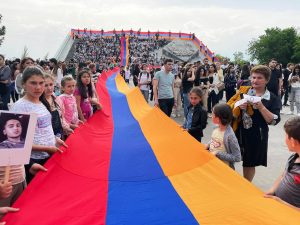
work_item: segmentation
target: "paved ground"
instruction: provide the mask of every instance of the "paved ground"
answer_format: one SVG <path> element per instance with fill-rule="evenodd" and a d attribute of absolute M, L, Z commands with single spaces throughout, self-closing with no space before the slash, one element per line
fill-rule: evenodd
<path fill-rule="evenodd" d="M 268 167 L 256 167 L 256 176 L 254 177 L 253 184 L 259 188 L 263 191 L 267 191 L 273 184 L 274 182 L 284 169 L 286 161 L 291 153 L 288 150 L 285 144 L 285 133 L 283 127 L 285 121 L 292 115 L 286 115 L 290 108 L 284 107 L 282 111 L 281 118 L 281 122 L 275 126 L 270 126 L 269 137 L 268 162 Z M 207 127 L 204 131 L 203 143 L 207 143 L 210 139 L 211 134 L 213 129 L 213 125 L 210 118 Z M 236 171 L 242 175 L 242 163 L 236 163 Z M 179 124 L 183 124 L 183 118 L 182 116 L 178 118 L 172 118 Z M 148 103 L 153 106 L 153 102 Z M 133 85 L 131 82 L 130 86 L 133 87 Z"/>

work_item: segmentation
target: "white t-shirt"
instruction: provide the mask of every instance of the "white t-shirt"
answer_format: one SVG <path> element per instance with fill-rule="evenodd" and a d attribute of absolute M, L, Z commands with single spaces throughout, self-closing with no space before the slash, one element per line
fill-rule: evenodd
<path fill-rule="evenodd" d="M 300 81 L 293 82 L 291 81 L 291 87 L 294 88 L 300 88 Z M 292 77 L 292 72 L 289 76 L 289 80 L 291 80 Z"/>
<path fill-rule="evenodd" d="M 51 114 L 50 113 L 45 106 L 41 103 L 36 104 L 29 101 L 23 98 L 21 98 L 14 104 L 11 110 L 11 111 L 18 112 L 23 112 L 30 113 L 32 112 L 37 114 L 37 122 L 34 135 L 33 143 L 37 145 L 50 146 L 55 146 L 55 138 L 52 126 L 51 118 Z M 31 157 L 31 158 L 36 159 L 44 159 L 50 156 L 47 152 L 33 151 L 32 150 Z"/>
<path fill-rule="evenodd" d="M 63 78 L 63 73 L 61 68 L 58 68 L 57 71 L 57 73 L 55 77 L 55 86 L 56 86 L 60 87 L 61 85 L 61 81 Z M 53 73 L 53 69 L 51 72 Z"/>
<path fill-rule="evenodd" d="M 130 70 L 125 70 L 125 79 L 129 80 L 130 78 Z"/>
<path fill-rule="evenodd" d="M 223 65 L 225 64 L 221 65 L 221 69 L 225 70 L 226 69 L 228 68 L 229 64 Z"/>
<path fill-rule="evenodd" d="M 149 82 L 151 82 L 151 76 L 149 73 L 147 76 L 147 73 L 141 73 L 139 78 L 140 82 L 140 83 L 144 83 L 148 81 Z M 144 90 L 146 91 L 150 89 L 150 85 L 141 85 L 140 88 L 140 90 Z"/>
<path fill-rule="evenodd" d="M 217 152 L 219 151 L 226 152 L 225 146 L 224 143 L 224 137 L 225 131 L 221 131 L 220 128 L 217 128 L 213 130 L 211 137 L 211 141 L 209 145 L 209 148 L 210 152 Z M 223 162 L 227 164 L 229 163 L 225 161 L 224 161 Z"/>

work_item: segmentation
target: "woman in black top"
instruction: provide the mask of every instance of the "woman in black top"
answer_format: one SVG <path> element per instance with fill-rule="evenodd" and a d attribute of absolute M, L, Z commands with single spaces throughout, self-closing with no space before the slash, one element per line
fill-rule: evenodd
<path fill-rule="evenodd" d="M 195 66 L 191 65 L 187 65 L 184 71 L 182 79 L 182 84 L 183 100 L 184 112 L 184 116 L 187 112 L 187 108 L 189 104 L 189 91 L 193 88 L 195 77 Z"/>
<path fill-rule="evenodd" d="M 279 97 L 267 90 L 266 86 L 271 76 L 271 70 L 266 66 L 259 65 L 254 67 L 251 71 L 251 81 L 252 87 L 246 94 L 261 97 L 261 101 L 256 103 L 246 102 L 238 106 L 244 116 L 246 110 L 249 111 L 249 106 L 253 110 L 253 114 L 247 113 L 251 116 L 251 120 L 246 124 L 241 121 L 238 126 L 236 134 L 240 144 L 243 160 L 243 173 L 245 178 L 251 182 L 255 175 L 255 166 L 267 166 L 268 133 L 269 131 L 268 125 L 276 125 L 280 120 L 281 101 Z"/>
<path fill-rule="evenodd" d="M 236 74 L 233 66 L 230 65 L 228 68 L 228 73 L 225 75 L 224 80 L 226 95 L 226 101 L 228 102 L 230 98 L 234 95 L 235 95 L 236 89 L 235 90 L 237 82 L 236 79 Z"/>
<path fill-rule="evenodd" d="M 199 86 L 203 94 L 202 99 L 203 108 L 206 110 L 207 110 L 207 106 L 208 92 L 209 84 L 208 86 L 209 81 L 207 75 L 207 73 L 204 67 L 202 66 L 200 66 L 197 71 L 196 74 L 195 83 L 194 81 L 195 86 Z"/>
<path fill-rule="evenodd" d="M 215 105 L 219 102 L 218 96 L 219 92 L 216 85 L 220 82 L 220 81 L 219 77 L 217 73 L 217 69 L 215 65 L 213 64 L 212 63 L 209 67 L 208 74 L 208 79 L 209 91 L 207 105 L 209 116 L 210 118 L 211 116 L 212 110 Z"/>

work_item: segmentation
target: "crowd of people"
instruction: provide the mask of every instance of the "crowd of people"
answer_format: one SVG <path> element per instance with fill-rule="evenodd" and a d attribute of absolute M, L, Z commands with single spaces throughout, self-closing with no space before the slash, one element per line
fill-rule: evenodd
<path fill-rule="evenodd" d="M 161 48 L 162 48 L 169 43 L 170 43 L 170 40 L 164 39 L 150 38 L 133 37 L 129 37 L 129 42 L 130 62 L 132 62 L 137 61 L 141 63 L 148 64 L 156 66 L 156 65 L 160 65 L 163 63 L 163 59 L 161 56 L 159 57 L 157 52 L 155 51 L 157 50 Z"/>
<path fill-rule="evenodd" d="M 206 127 L 208 118 L 211 118 L 216 127 L 211 135 L 211 141 L 206 145 L 208 151 L 217 157 L 233 169 L 235 162 L 243 161 L 243 176 L 251 182 L 255 175 L 255 167 L 260 166 L 267 166 L 268 133 L 270 125 L 275 125 L 280 122 L 281 98 L 285 107 L 290 107 L 292 114 L 295 104 L 298 116 L 292 117 L 285 123 L 286 142 L 290 151 L 294 153 L 288 161 L 288 166 L 284 174 L 267 195 L 285 202 L 293 207 L 300 208 L 300 191 L 299 186 L 295 186 L 291 177 L 295 174 L 300 177 L 299 159 L 300 147 L 300 66 L 289 63 L 284 70 L 275 59 L 271 59 L 268 65 L 259 65 L 255 66 L 248 64 L 243 65 L 240 71 L 236 65 L 227 61 L 212 63 L 206 58 L 202 62 L 188 63 L 175 63 L 170 59 L 165 59 L 163 65 L 159 68 L 149 67 L 148 61 L 144 61 L 138 57 L 148 58 L 136 52 L 131 66 L 121 68 L 120 72 L 127 84 L 132 76 L 135 87 L 139 87 L 146 101 L 153 101 L 155 106 L 160 108 L 167 116 L 184 117 L 183 129 L 200 142 L 203 136 L 203 131 Z M 0 182 L 0 207 L 10 207 L 20 195 L 26 186 L 38 171 L 46 171 L 45 163 L 55 152 L 63 152 L 66 145 L 64 141 L 79 126 L 87 121 L 95 111 L 102 109 L 94 84 L 104 69 L 91 62 L 92 58 L 88 58 L 78 64 L 74 63 L 71 67 L 53 58 L 49 60 L 36 61 L 29 57 L 20 60 L 16 59 L 12 61 L 6 60 L 4 56 L 0 54 L 0 85 L 1 109 L 22 113 L 27 112 L 35 112 L 38 116 L 38 120 L 34 134 L 33 146 L 29 165 L 22 165 L 12 166 L 9 183 Z M 80 42 L 77 48 L 89 57 L 93 57 L 98 44 L 113 46 L 101 39 L 95 39 L 84 44 Z M 133 51 L 142 52 L 147 51 L 150 43 L 152 50 L 157 48 L 166 43 L 151 41 L 140 45 L 132 41 Z M 107 51 L 104 56 L 113 57 L 119 50 L 113 52 Z M 0 181 L 4 178 L 4 167 L 0 167 Z M 19 124 L 15 118 L 12 126 Z M 21 141 L 20 137 L 11 141 Z M 101 60 L 103 56 L 98 56 L 97 60 Z M 6 123 L 2 132 L 6 132 Z M 8 208 L 0 208 L 6 212 Z M 78 55 L 78 60 L 84 60 Z"/>
<path fill-rule="evenodd" d="M 114 66 L 119 65 L 121 59 L 120 56 L 120 44 L 122 35 L 116 35 L 106 37 L 101 35 L 97 36 L 89 35 L 85 35 L 75 38 L 76 42 L 75 43 L 74 52 L 69 60 L 74 63 L 81 63 L 89 61 L 96 63 L 105 68 L 111 68 Z M 158 54 L 157 50 L 161 48 L 170 43 L 169 39 L 153 37 L 145 37 L 133 35 L 129 37 L 129 61 L 130 63 L 135 61 L 141 63 L 145 63 L 154 66 L 161 65 L 163 61 L 162 56 Z"/>
<path fill-rule="evenodd" d="M 300 176 L 299 169 L 299 150 L 300 116 L 298 108 L 300 98 L 299 93 L 300 87 L 299 64 L 295 65 L 290 62 L 284 71 L 276 59 L 271 59 L 267 65 L 253 65 L 247 64 L 243 65 L 241 70 L 235 65 L 226 61 L 222 64 L 218 62 L 210 64 L 205 57 L 203 64 L 199 62 L 177 65 L 177 71 L 173 73 L 173 60 L 166 59 L 161 69 L 152 76 L 146 77 L 147 72 L 146 65 L 141 66 L 142 70 L 138 76 L 136 85 L 140 88 L 145 100 L 149 100 L 149 93 L 153 92 L 154 105 L 160 108 L 167 116 L 180 117 L 181 107 L 183 107 L 184 122 L 181 127 L 200 142 L 207 124 L 207 118 L 211 117 L 213 122 L 217 127 L 211 135 L 211 141 L 206 145 L 209 151 L 232 168 L 235 162 L 243 161 L 243 175 L 251 183 L 255 175 L 257 166 L 267 166 L 267 158 L 269 133 L 269 126 L 278 124 L 281 120 L 280 113 L 282 109 L 282 100 L 284 99 L 283 107 L 290 107 L 291 113 L 296 117 L 291 117 L 285 124 L 286 142 L 290 151 L 295 153 L 290 159 L 288 163 L 290 167 L 281 178 L 267 194 L 266 197 L 272 197 L 280 201 L 284 200 L 290 205 L 300 210 L 300 189 L 293 182 L 297 183 Z M 145 89 L 145 85 L 152 84 L 152 88 Z M 296 173 L 295 180 L 291 179 L 292 173 Z M 298 112 L 293 111 L 295 104 Z M 224 91 L 226 93 L 225 100 L 223 100 Z M 290 99 L 288 106 L 286 99 Z"/>
<path fill-rule="evenodd" d="M 72 59 L 74 62 L 81 63 L 88 61 L 97 62 L 105 67 L 110 68 L 114 66 L 113 64 L 118 64 L 120 61 L 120 37 L 117 35 L 110 37 L 96 36 L 84 36 L 75 40 L 77 40 L 75 44 L 75 50 Z"/>
<path fill-rule="evenodd" d="M 75 79 L 70 75 L 63 75 L 63 69 L 58 64 L 57 60 L 53 58 L 46 62 L 38 62 L 29 57 L 19 60 L 15 60 L 8 65 L 9 61 L 5 61 L 4 55 L 0 55 L 0 82 L 6 87 L 1 89 L 1 110 L 10 110 L 16 113 L 37 113 L 37 122 L 33 136 L 33 144 L 29 165 L 22 165 L 10 166 L 9 182 L 3 182 L 5 174 L 5 167 L 0 167 L 0 209 L 7 210 L 16 210 L 8 208 L 1 208 L 11 206 L 20 195 L 26 186 L 38 171 L 46 171 L 44 165 L 49 158 L 56 152 L 63 152 L 64 148 L 67 147 L 64 141 L 79 126 L 92 116 L 95 111 L 102 109 L 94 84 L 93 71 L 95 72 L 95 64 L 89 64 L 88 67 L 81 68 L 77 68 L 77 74 Z M 8 138 L 0 143 L 0 147 L 11 148 L 18 146 L 24 145 L 24 139 L 20 138 L 22 130 L 21 124 L 17 118 L 10 118 L 1 128 L 4 135 Z M 13 136 L 9 136 L 11 133 L 9 129 L 15 129 Z"/>

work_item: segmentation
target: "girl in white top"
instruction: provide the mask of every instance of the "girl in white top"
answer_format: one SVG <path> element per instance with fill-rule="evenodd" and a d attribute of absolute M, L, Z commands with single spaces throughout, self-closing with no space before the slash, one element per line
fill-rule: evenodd
<path fill-rule="evenodd" d="M 43 93 L 45 89 L 45 79 L 42 71 L 37 67 L 28 67 L 23 71 L 22 81 L 25 93 L 24 97 L 18 100 L 13 106 L 12 111 L 19 112 L 26 112 L 30 113 L 33 112 L 37 114 L 37 122 L 35 130 L 32 151 L 30 159 L 30 163 L 38 163 L 42 165 L 47 161 L 51 154 L 63 151 L 58 148 L 62 145 L 66 146 L 64 142 L 60 139 L 54 136 L 51 120 L 51 115 L 43 103 L 39 99 Z"/>
<path fill-rule="evenodd" d="M 211 117 L 212 110 L 215 105 L 219 102 L 218 96 L 219 92 L 218 85 L 221 81 L 220 81 L 216 66 L 213 64 L 212 63 L 209 67 L 208 75 L 209 83 L 209 92 L 207 106 L 209 115 L 207 116 Z"/>
<path fill-rule="evenodd" d="M 297 115 L 300 116 L 300 66 L 298 65 L 296 65 L 293 71 L 290 75 L 289 77 L 289 81 L 291 88 L 291 93 L 289 94 L 290 108 L 290 114 L 294 114 L 294 104 L 296 107 L 297 111 Z"/>

